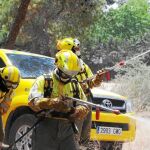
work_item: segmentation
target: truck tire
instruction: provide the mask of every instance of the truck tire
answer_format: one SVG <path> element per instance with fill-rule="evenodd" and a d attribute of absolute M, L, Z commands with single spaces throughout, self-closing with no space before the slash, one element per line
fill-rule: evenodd
<path fill-rule="evenodd" d="M 102 141 L 104 142 L 100 142 L 100 150 L 122 150 L 123 143 L 121 142 L 106 142 Z"/>
<path fill-rule="evenodd" d="M 21 116 L 15 120 L 15 121 L 11 127 L 9 134 L 9 144 L 11 144 L 20 137 L 35 123 L 37 119 L 34 115 L 30 114 L 25 114 Z M 29 133 L 13 146 L 13 149 L 16 150 L 31 150 L 32 148 L 32 134 L 33 130 L 32 129 Z"/>

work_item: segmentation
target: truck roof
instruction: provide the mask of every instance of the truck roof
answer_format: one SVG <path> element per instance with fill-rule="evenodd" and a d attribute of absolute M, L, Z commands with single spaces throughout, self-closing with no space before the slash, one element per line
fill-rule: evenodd
<path fill-rule="evenodd" d="M 37 54 L 29 52 L 20 51 L 7 49 L 0 49 L 0 51 L 4 52 L 5 53 L 17 54 L 24 55 L 36 56 L 41 57 L 48 57 L 48 56 Z"/>

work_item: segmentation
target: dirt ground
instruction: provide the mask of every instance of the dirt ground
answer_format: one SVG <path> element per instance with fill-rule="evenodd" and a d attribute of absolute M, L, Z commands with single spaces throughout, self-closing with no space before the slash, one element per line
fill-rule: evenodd
<path fill-rule="evenodd" d="M 129 143 L 125 143 L 123 147 L 123 150 L 150 150 L 150 112 L 142 112 L 144 113 L 140 113 L 136 115 L 137 120 L 137 124 L 136 137 L 134 141 Z"/>

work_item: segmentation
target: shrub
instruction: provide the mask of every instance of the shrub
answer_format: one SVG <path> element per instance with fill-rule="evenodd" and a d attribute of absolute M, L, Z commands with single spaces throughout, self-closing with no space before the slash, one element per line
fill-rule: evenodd
<path fill-rule="evenodd" d="M 121 68 L 116 69 L 117 73 L 113 82 L 116 83 L 116 88 L 113 88 L 113 91 L 126 96 L 130 99 L 132 100 L 135 111 L 145 111 L 150 110 L 150 66 L 149 66 L 141 60 L 136 60 L 132 61 L 125 66 Z"/>

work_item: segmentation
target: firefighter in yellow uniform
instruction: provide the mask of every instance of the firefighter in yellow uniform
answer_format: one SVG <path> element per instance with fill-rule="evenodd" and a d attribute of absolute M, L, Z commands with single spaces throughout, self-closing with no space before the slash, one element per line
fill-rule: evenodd
<path fill-rule="evenodd" d="M 47 75 L 43 75 L 37 78 L 31 89 L 29 96 L 29 105 L 33 110 L 37 112 L 43 110 L 49 110 L 50 115 L 46 115 L 45 119 L 41 122 L 39 124 L 35 129 L 33 133 L 33 143 L 32 150 L 79 150 L 78 142 L 74 138 L 74 120 L 83 120 L 88 113 L 89 109 L 87 105 L 81 105 L 73 102 L 64 97 L 66 96 L 79 98 L 86 101 L 86 97 L 79 83 L 72 78 L 80 71 L 81 67 L 80 62 L 77 56 L 72 52 L 67 50 L 63 50 L 63 52 L 56 53 L 55 65 L 56 63 L 56 69 L 52 73 Z"/>
<path fill-rule="evenodd" d="M 10 105 L 12 98 L 13 90 L 17 88 L 19 84 L 20 78 L 20 73 L 18 69 L 16 67 L 12 66 L 8 66 L 0 69 L 0 150 L 1 150 L 1 148 L 8 148 L 9 146 L 3 143 L 2 144 L 4 137 L 2 122 L 2 115 L 6 113 L 10 106 Z"/>
<path fill-rule="evenodd" d="M 75 78 L 76 78 L 78 82 L 80 82 L 82 89 L 83 89 L 88 101 L 92 101 L 92 96 L 91 89 L 94 87 L 100 86 L 101 83 L 103 79 L 104 75 L 105 74 L 102 74 L 104 70 L 102 70 L 98 71 L 94 79 L 92 79 L 82 83 L 82 81 L 93 76 L 93 74 L 91 70 L 87 64 L 85 64 L 81 58 L 80 47 L 80 41 L 77 39 L 69 38 L 65 38 L 61 40 L 58 40 L 57 45 L 57 50 L 60 51 L 61 51 L 65 48 L 70 50 L 76 54 L 80 60 L 82 67 L 81 71 L 77 74 Z M 83 123 L 83 125 L 80 121 L 79 125 L 80 131 L 80 136 L 79 134 L 80 139 L 79 141 L 81 145 L 87 146 L 89 142 L 90 136 L 91 121 L 91 117 L 92 109 L 88 114 Z"/>

